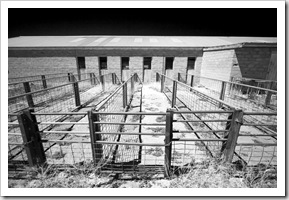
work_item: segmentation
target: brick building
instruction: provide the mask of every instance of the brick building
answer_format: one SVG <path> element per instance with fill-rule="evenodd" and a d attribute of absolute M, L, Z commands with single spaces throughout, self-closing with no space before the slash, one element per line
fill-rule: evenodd
<path fill-rule="evenodd" d="M 277 80 L 277 65 L 276 60 L 277 38 L 239 37 L 192 37 L 152 36 L 34 36 L 30 37 L 18 37 L 9 39 L 8 52 L 9 57 L 8 60 L 9 78 L 14 77 L 63 72 L 72 72 L 76 73 L 93 72 L 97 74 L 115 73 L 124 80 L 131 74 L 136 72 L 145 81 L 155 80 L 155 76 L 156 72 L 164 73 L 171 77 L 177 78 L 177 73 L 187 73 L 198 76 L 210 77 L 229 81 L 232 76 L 261 79 Z"/>

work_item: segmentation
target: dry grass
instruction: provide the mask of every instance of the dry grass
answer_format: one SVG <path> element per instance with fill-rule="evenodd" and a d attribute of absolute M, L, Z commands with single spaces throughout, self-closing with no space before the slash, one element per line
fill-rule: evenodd
<path fill-rule="evenodd" d="M 52 167 L 32 169 L 38 175 L 29 177 L 24 180 L 15 180 L 9 179 L 9 187 L 14 188 L 20 187 L 23 188 L 93 188 L 101 187 L 110 188 L 149 188 L 153 187 L 188 188 L 277 188 L 277 172 L 276 168 L 263 165 L 259 165 L 252 168 L 241 167 L 233 164 L 225 164 L 217 160 L 212 160 L 199 163 L 191 163 L 191 166 L 186 170 L 177 169 L 174 173 L 179 175 L 174 175 L 169 179 L 159 179 L 159 180 L 143 177 L 141 179 L 129 180 L 122 180 L 118 179 L 118 174 L 99 174 L 97 168 L 88 163 L 80 166 L 73 166 L 73 169 L 61 170 Z M 150 153 L 156 153 L 158 149 L 152 149 Z"/>

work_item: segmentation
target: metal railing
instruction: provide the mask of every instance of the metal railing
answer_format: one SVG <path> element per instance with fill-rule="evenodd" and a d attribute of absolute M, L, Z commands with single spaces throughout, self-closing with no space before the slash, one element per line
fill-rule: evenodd
<path fill-rule="evenodd" d="M 232 107 L 241 109 L 246 112 L 264 113 L 275 113 L 277 109 L 277 91 L 262 88 L 234 82 L 226 81 L 215 79 L 190 75 L 192 82 L 190 82 L 190 86 L 194 89 L 198 91 L 208 95 L 214 98 L 219 99 L 231 105 Z M 256 115 L 252 116 L 246 116 L 246 120 L 249 122 L 255 121 L 266 124 L 268 120 L 261 115 Z M 185 82 L 184 75 L 180 74 L 179 79 L 180 81 Z M 277 117 L 272 117 L 271 121 L 272 120 L 277 121 Z"/>
<path fill-rule="evenodd" d="M 257 79 L 249 78 L 241 77 L 243 78 L 237 77 L 231 77 L 230 81 L 233 82 L 242 83 L 240 84 L 245 84 L 257 87 L 259 87 L 267 89 L 276 90 L 277 92 L 277 81 L 271 80 Z"/>
<path fill-rule="evenodd" d="M 222 95 L 219 99 L 209 94 L 203 93 L 196 88 L 185 84 L 185 83 L 172 79 L 163 75 L 157 74 L 158 79 L 161 83 L 161 89 L 171 102 L 171 106 L 176 108 L 178 111 L 187 112 L 197 112 L 193 115 L 187 116 L 183 113 L 180 117 L 184 120 L 180 121 L 187 122 L 193 120 L 193 124 L 187 124 L 191 132 L 198 129 L 198 124 L 214 134 L 206 135 L 205 139 L 212 139 L 213 136 L 216 139 L 223 139 L 231 137 L 224 131 L 220 131 L 221 135 L 217 132 L 220 130 L 228 130 L 232 121 L 234 114 L 225 114 L 224 111 L 230 111 L 235 110 L 234 112 L 240 111 L 239 128 L 238 133 L 241 137 L 237 136 L 236 142 L 238 141 L 236 149 L 234 152 L 234 160 L 238 159 L 249 165 L 257 164 L 251 160 L 252 155 L 259 158 L 259 163 L 274 164 L 276 159 L 277 125 L 277 113 L 271 110 L 271 112 L 248 112 L 241 109 L 222 100 Z M 248 159 L 245 152 L 246 148 L 242 148 L 242 146 L 251 146 L 251 151 Z M 258 149 L 259 147 L 263 147 L 263 152 L 259 153 L 254 153 L 254 149 Z M 209 150 L 208 144 L 206 148 L 210 155 L 214 155 Z M 269 148 L 265 149 L 265 146 L 271 146 L 273 150 Z M 270 140 L 270 144 L 266 144 L 266 140 Z M 267 154 L 267 159 L 273 159 L 269 162 L 265 158 Z M 247 135 L 242 133 L 252 133 L 252 135 Z M 254 139 L 250 141 L 249 137 L 254 137 Z M 196 136 L 199 140 L 202 136 Z M 233 157 L 230 154 L 230 161 Z M 200 123 L 196 123 L 199 119 Z M 205 119 L 208 121 L 201 121 Z M 200 115 L 197 111 L 200 111 Z"/>
<path fill-rule="evenodd" d="M 70 164 L 74 165 L 92 163 L 99 172 L 118 173 L 128 172 L 132 173 L 163 174 L 168 177 L 178 169 L 190 167 L 196 163 L 212 158 L 220 158 L 229 163 L 239 160 L 250 166 L 262 163 L 275 165 L 277 153 L 276 147 L 277 135 L 277 125 L 270 117 L 275 117 L 277 113 L 264 113 L 248 112 L 235 108 L 223 101 L 203 93 L 188 85 L 160 74 L 157 75 L 162 91 L 171 102 L 171 107 L 165 112 L 142 112 L 142 85 L 137 75 L 135 74 L 116 88 L 113 92 L 91 109 L 81 112 L 45 112 L 25 111 L 18 114 L 10 114 L 18 118 L 18 123 L 12 122 L 9 126 L 17 126 L 19 131 L 9 132 L 9 161 L 19 161 L 29 163 L 30 166 L 37 166 L 45 163 L 65 165 Z M 257 121 L 253 123 L 246 120 L 250 116 L 266 116 L 271 123 L 264 124 Z M 55 116 L 65 116 L 61 121 L 51 120 L 39 121 L 37 116 Z M 160 116 L 160 123 L 152 123 L 144 122 L 142 117 Z M 143 131 L 142 127 L 155 127 L 153 132 Z M 152 142 L 157 137 L 162 138 L 156 142 Z M 45 129 L 41 129 L 41 126 L 49 126 Z M 132 101 L 137 101 L 137 104 L 132 105 Z M 112 82 L 116 78 L 111 76 Z M 139 106 L 139 110 L 132 110 Z M 136 95 L 141 98 L 132 98 Z M 25 151 L 18 150 L 23 147 Z M 247 138 L 253 138 L 250 142 Z"/>

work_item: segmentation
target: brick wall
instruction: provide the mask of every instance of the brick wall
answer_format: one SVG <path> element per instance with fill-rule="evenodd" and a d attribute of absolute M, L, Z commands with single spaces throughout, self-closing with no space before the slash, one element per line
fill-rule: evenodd
<path fill-rule="evenodd" d="M 50 74 L 68 72 L 75 72 L 76 74 L 76 59 L 73 57 L 40 57 L 36 58 L 24 57 L 8 57 L 8 62 L 9 78 L 18 77 L 29 76 L 45 74 Z"/>
<path fill-rule="evenodd" d="M 234 50 L 232 49 L 230 50 L 210 51 L 204 52 L 202 62 L 201 72 L 200 75 L 206 77 L 219 79 L 224 80 L 230 80 L 231 71 L 233 58 L 234 54 Z"/>
<path fill-rule="evenodd" d="M 121 79 L 121 59 L 120 57 L 112 56 L 108 56 L 107 59 L 107 66 L 108 72 L 106 73 L 115 73 L 120 81 Z"/>
<path fill-rule="evenodd" d="M 176 57 L 174 58 L 173 69 L 173 74 L 174 72 L 173 78 L 176 79 L 178 78 L 178 73 L 185 74 L 186 72 L 187 66 L 187 62 L 188 58 L 186 57 Z"/>
<path fill-rule="evenodd" d="M 99 64 L 98 57 L 85 57 L 86 65 L 86 69 L 85 71 L 86 73 L 91 72 L 95 73 L 96 76 L 100 75 L 99 74 Z"/>
<path fill-rule="evenodd" d="M 270 48 L 244 47 L 235 50 L 236 54 L 236 58 L 238 62 L 239 70 L 242 76 L 242 77 L 251 78 L 262 79 L 266 79 L 266 76 L 269 64 L 270 63 L 271 53 L 274 50 L 276 50 L 276 48 Z"/>
<path fill-rule="evenodd" d="M 142 80 L 143 74 L 143 57 L 130 57 L 130 61 L 129 65 L 130 73 L 132 74 L 136 73 L 138 74 L 140 79 Z"/>
<path fill-rule="evenodd" d="M 155 81 L 156 79 L 156 74 L 157 72 L 161 74 L 165 71 L 163 71 L 164 69 L 164 57 L 152 57 L 152 67 L 151 65 L 152 73 L 152 81 Z"/>

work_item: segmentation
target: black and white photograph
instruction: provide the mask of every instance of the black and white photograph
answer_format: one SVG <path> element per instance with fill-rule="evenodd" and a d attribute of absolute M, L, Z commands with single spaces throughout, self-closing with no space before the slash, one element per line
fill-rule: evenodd
<path fill-rule="evenodd" d="M 143 2 L 83 2 L 79 1 L 53 2 L 7 2 L 1 1 L 1 196 L 285 196 L 285 1 L 229 2 L 179 2 L 175 1 Z M 277 97 L 277 87 L 281 96 Z M 279 136 L 277 141 L 277 123 Z"/>

